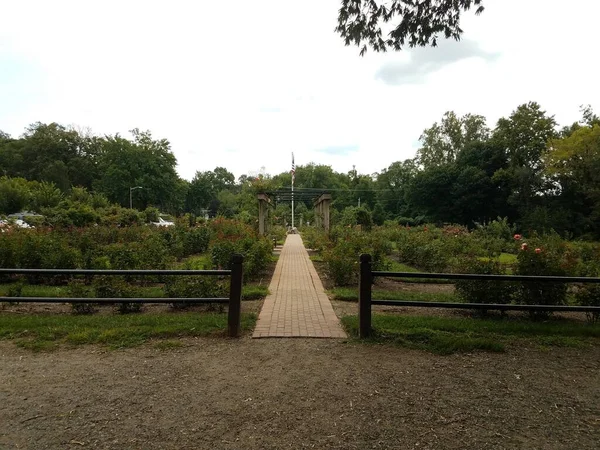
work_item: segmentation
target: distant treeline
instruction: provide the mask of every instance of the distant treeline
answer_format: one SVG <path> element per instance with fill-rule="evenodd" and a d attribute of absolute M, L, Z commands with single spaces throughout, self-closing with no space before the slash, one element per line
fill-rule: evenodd
<path fill-rule="evenodd" d="M 499 217 L 506 217 L 520 229 L 543 231 L 552 229 L 563 235 L 592 238 L 600 237 L 600 118 L 588 107 L 583 107 L 581 121 L 560 129 L 554 118 L 534 102 L 520 105 L 508 118 L 501 118 L 493 129 L 489 128 L 484 117 L 472 114 L 460 116 L 450 111 L 420 135 L 421 146 L 415 158 L 396 162 L 375 174 L 339 173 L 324 165 L 312 164 L 296 167 L 295 185 L 299 190 L 311 188 L 332 190 L 334 218 L 368 212 L 376 225 L 391 220 L 406 224 L 423 222 L 454 223 L 470 226 Z M 234 217 L 253 223 L 257 212 L 256 192 L 290 186 L 291 173 L 253 177 L 244 175 L 237 179 L 222 166 L 210 171 L 198 171 L 191 182 L 180 178 L 176 170 L 176 159 L 166 139 L 154 139 L 150 133 L 134 129 L 129 139 L 119 135 L 99 137 L 88 131 L 51 124 L 36 123 L 30 126 L 19 139 L 0 132 L 0 214 L 12 213 L 40 202 L 40 189 L 50 196 L 68 196 L 74 187 L 83 188 L 89 193 L 125 207 L 129 206 L 131 187 L 142 186 L 131 195 L 133 207 L 142 210 L 152 206 L 168 213 Z M 270 218 L 280 224 L 289 223 L 290 209 L 287 203 L 277 204 Z M 311 204 L 299 202 L 296 212 L 305 222 L 314 220 Z M 37 190 L 24 180 L 39 182 L 44 187 Z"/>

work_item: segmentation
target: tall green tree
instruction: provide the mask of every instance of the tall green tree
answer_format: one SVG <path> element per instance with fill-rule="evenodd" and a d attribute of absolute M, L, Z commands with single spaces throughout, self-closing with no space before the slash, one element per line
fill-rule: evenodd
<path fill-rule="evenodd" d="M 454 162 L 464 148 L 474 142 L 485 141 L 489 138 L 490 131 L 483 116 L 477 115 L 467 114 L 461 117 L 457 116 L 454 112 L 450 111 L 445 113 L 440 123 L 434 123 L 431 127 L 424 130 L 420 138 L 422 145 L 417 152 L 416 161 L 424 168 L 438 166 Z"/>
<path fill-rule="evenodd" d="M 388 168 L 383 170 L 377 177 L 376 185 L 378 190 L 378 199 L 384 210 L 393 217 L 406 216 L 410 215 L 409 206 L 406 197 L 409 188 L 414 178 L 418 172 L 418 167 L 413 159 L 408 159 L 401 162 L 400 161 L 392 163 Z"/>
<path fill-rule="evenodd" d="M 98 161 L 98 166 L 102 176 L 94 185 L 95 189 L 106 195 L 109 200 L 119 203 L 123 206 L 129 206 L 130 188 L 139 186 L 143 189 L 136 189 L 132 196 L 133 206 L 139 209 L 146 209 L 150 204 L 170 212 L 176 210 L 178 204 L 182 203 L 181 181 L 176 171 L 176 159 L 170 148 L 169 140 L 163 139 L 155 140 L 149 131 L 142 132 L 135 128 L 132 132 L 133 139 L 129 140 L 117 135 L 108 137 L 102 142 L 102 146 Z"/>
<path fill-rule="evenodd" d="M 553 116 L 549 116 L 537 102 L 531 102 L 519 106 L 508 118 L 500 118 L 492 136 L 496 144 L 503 148 L 507 155 L 508 161 L 508 166 L 504 173 L 497 174 L 498 179 L 502 178 L 508 182 L 513 193 L 507 201 L 518 209 L 522 219 L 539 206 L 543 199 L 542 195 L 548 187 L 543 176 L 543 162 L 542 158 L 549 140 L 557 136 L 556 128 L 557 124 Z"/>

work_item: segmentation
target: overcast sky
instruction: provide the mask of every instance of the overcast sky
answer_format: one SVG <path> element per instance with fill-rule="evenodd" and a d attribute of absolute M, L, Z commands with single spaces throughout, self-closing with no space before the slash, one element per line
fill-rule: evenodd
<path fill-rule="evenodd" d="M 346 47 L 334 31 L 340 0 L 131 1 L 0 0 L 0 129 L 18 137 L 28 124 L 38 121 L 90 127 L 96 134 L 125 134 L 134 127 L 151 130 L 155 137 L 169 139 L 179 163 L 179 175 L 190 180 L 196 172 L 224 166 L 237 175 L 259 172 L 263 166 L 268 174 L 290 170 L 292 150 L 298 165 L 312 162 L 331 165 L 336 171 L 349 171 L 354 164 L 360 173 L 372 173 L 415 154 L 421 132 L 449 110 L 486 115 L 490 126 L 522 103 L 536 100 L 563 125 L 579 119 L 579 105 L 590 104 L 600 113 L 600 103 L 597 20 L 600 15 L 600 2 L 593 0 L 484 0 L 486 11 L 480 16 L 468 13 L 461 24 L 465 32 L 460 42 L 442 42 L 440 47 L 361 56 L 357 47 Z"/>

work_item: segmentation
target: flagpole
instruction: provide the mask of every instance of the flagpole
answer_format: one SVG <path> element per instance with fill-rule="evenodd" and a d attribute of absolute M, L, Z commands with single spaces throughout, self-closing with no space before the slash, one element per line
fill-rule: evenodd
<path fill-rule="evenodd" d="M 294 187 L 295 171 L 294 156 L 292 151 L 292 177 L 291 188 L 292 198 L 291 202 L 292 216 L 292 231 L 294 227 Z"/>

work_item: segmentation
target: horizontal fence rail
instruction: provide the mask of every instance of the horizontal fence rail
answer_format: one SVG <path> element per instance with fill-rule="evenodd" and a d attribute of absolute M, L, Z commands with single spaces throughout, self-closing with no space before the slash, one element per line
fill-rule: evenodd
<path fill-rule="evenodd" d="M 105 270 L 83 269 L 4 269 L 0 269 L 0 274 L 23 274 L 46 275 L 125 275 L 150 276 L 173 275 L 204 275 L 206 276 L 231 275 L 232 270 Z"/>
<path fill-rule="evenodd" d="M 408 278 L 431 279 L 466 280 L 510 281 L 554 282 L 561 283 L 600 283 L 600 278 L 582 277 L 537 276 L 511 275 L 474 274 L 461 274 L 439 273 L 405 272 L 372 271 L 373 277 L 385 277 Z"/>
<path fill-rule="evenodd" d="M 53 276 L 51 275 L 68 275 L 72 276 L 81 275 L 94 276 L 115 275 L 132 276 L 230 276 L 230 290 L 229 297 L 217 298 L 130 298 L 123 297 L 113 298 L 95 298 L 91 297 L 81 298 L 57 297 L 0 297 L 0 302 L 39 303 L 84 303 L 105 304 L 128 303 L 149 303 L 164 304 L 168 303 L 181 304 L 206 304 L 211 303 L 228 304 L 228 333 L 230 337 L 238 337 L 241 332 L 241 301 L 243 277 L 243 255 L 235 254 L 232 258 L 232 270 L 105 270 L 71 269 L 10 269 L 4 268 L 0 269 L 0 274 Z"/>
<path fill-rule="evenodd" d="M 359 334 L 361 338 L 368 337 L 371 333 L 371 306 L 374 305 L 435 308 L 491 310 L 508 311 L 556 311 L 587 312 L 600 313 L 600 306 L 541 305 L 526 305 L 483 303 L 432 302 L 422 301 L 388 300 L 372 299 L 372 282 L 375 277 L 385 277 L 425 279 L 470 280 L 516 282 L 571 283 L 600 283 L 600 278 L 584 277 L 525 276 L 521 275 L 464 274 L 404 272 L 372 271 L 372 256 L 364 253 L 360 258 L 359 289 Z"/>

